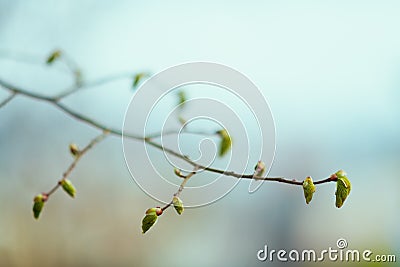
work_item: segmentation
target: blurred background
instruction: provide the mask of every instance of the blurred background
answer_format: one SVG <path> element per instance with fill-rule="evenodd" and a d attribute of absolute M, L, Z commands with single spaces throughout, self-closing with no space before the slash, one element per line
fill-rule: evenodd
<path fill-rule="evenodd" d="M 334 204 L 335 184 L 325 184 L 318 186 L 312 202 L 306 206 L 301 188 L 277 183 L 264 184 L 255 194 L 247 194 L 248 181 L 242 181 L 230 194 L 213 204 L 199 208 L 188 209 L 179 217 L 170 209 L 146 235 L 141 234 L 141 220 L 146 209 L 158 204 L 135 184 L 126 167 L 120 138 L 110 137 L 85 156 L 71 177 L 78 191 L 76 199 L 72 200 L 60 190 L 51 197 L 38 221 L 33 220 L 31 209 L 33 196 L 52 187 L 72 160 L 67 145 L 73 141 L 83 147 L 98 131 L 66 115 L 49 104 L 18 96 L 0 110 L 0 266 L 279 266 L 279 262 L 259 262 L 255 254 L 266 245 L 271 249 L 317 249 L 336 248 L 336 239 L 345 238 L 351 249 L 370 249 L 376 254 L 400 254 L 399 212 L 400 108 L 400 37 L 398 33 L 400 5 L 398 1 L 258 1 L 251 2 L 211 1 L 192 2 L 182 1 L 22 1 L 0 0 L 0 79 L 34 92 L 53 96 L 72 85 L 73 79 L 61 63 L 46 67 L 45 61 L 51 50 L 61 49 L 78 63 L 84 80 L 93 80 L 115 74 L 148 71 L 155 73 L 175 64 L 192 61 L 212 61 L 230 66 L 249 76 L 259 87 L 269 102 L 276 124 L 276 156 L 270 175 L 302 179 L 310 174 L 315 180 L 326 177 L 340 169 L 346 170 L 354 188 L 342 209 L 337 209 Z M 125 111 L 133 92 L 131 88 L 132 79 L 117 80 L 78 93 L 66 99 L 65 104 L 112 127 L 121 128 Z M 0 90 L 0 100 L 7 97 L 6 90 Z M 314 265 L 310 263 L 291 263 L 297 266 Z M 241 141 L 236 141 L 233 146 L 240 150 Z M 326 265 L 345 264 L 326 261 Z M 386 263 L 379 266 L 399 266 Z"/>

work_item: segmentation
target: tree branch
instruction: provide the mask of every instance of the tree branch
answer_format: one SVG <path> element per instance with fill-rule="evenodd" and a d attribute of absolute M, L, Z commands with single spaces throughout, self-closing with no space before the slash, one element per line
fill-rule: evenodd
<path fill-rule="evenodd" d="M 153 139 L 169 135 L 192 134 L 207 136 L 219 135 L 221 139 L 220 155 L 224 154 L 224 144 L 228 143 L 226 147 L 230 148 L 231 144 L 231 140 L 225 129 L 213 132 L 191 131 L 187 130 L 188 123 L 181 116 L 183 104 L 187 101 L 183 91 L 179 91 L 179 103 L 181 108 L 178 117 L 179 122 L 183 125 L 179 131 L 173 130 L 163 131 L 145 136 L 138 135 L 131 133 L 123 133 L 122 129 L 111 128 L 104 124 L 80 113 L 62 103 L 63 99 L 81 90 L 107 83 L 117 80 L 127 78 L 133 79 L 133 87 L 135 88 L 143 78 L 150 74 L 142 72 L 132 76 L 132 73 L 115 75 L 106 77 L 89 82 L 83 81 L 80 69 L 76 63 L 70 57 L 60 50 L 55 50 L 49 56 L 46 62 L 49 65 L 53 64 L 56 60 L 60 60 L 67 68 L 74 78 L 74 84 L 61 92 L 54 96 L 49 96 L 33 92 L 16 86 L 5 81 L 0 78 L 0 88 L 7 90 L 10 93 L 4 100 L 0 101 L 0 109 L 13 100 L 15 96 L 20 95 L 36 100 L 46 102 L 52 105 L 66 114 L 80 121 L 103 132 L 93 139 L 81 150 L 74 144 L 70 145 L 70 150 L 74 159 L 55 186 L 46 193 L 42 193 L 35 196 L 32 210 L 34 218 L 38 219 L 45 202 L 54 193 L 61 187 L 73 198 L 76 191 L 71 182 L 67 179 L 76 167 L 80 159 L 92 148 L 103 140 L 110 134 L 143 142 L 148 145 L 180 159 L 191 165 L 193 169 L 189 174 L 183 175 L 180 170 L 175 169 L 175 174 L 183 179 L 178 189 L 173 195 L 172 200 L 163 207 L 159 207 L 148 209 L 145 216 L 142 221 L 142 230 L 144 234 L 156 222 L 158 217 L 167 209 L 173 205 L 178 214 L 182 214 L 184 208 L 182 202 L 179 197 L 191 177 L 201 170 L 239 179 L 244 179 L 284 183 L 298 186 L 302 186 L 307 205 L 311 201 L 316 185 L 342 180 L 342 183 L 337 183 L 336 200 L 336 207 L 340 208 L 350 192 L 351 185 L 347 178 L 345 173 L 341 170 L 327 178 L 313 182 L 310 176 L 303 181 L 281 177 L 272 177 L 262 176 L 266 169 L 265 164 L 261 161 L 258 162 L 253 173 L 249 174 L 238 173 L 231 171 L 204 166 L 194 161 L 187 156 L 182 154 L 154 141 Z"/>
<path fill-rule="evenodd" d="M 69 96 L 75 93 L 84 89 L 89 89 L 89 88 L 105 84 L 116 81 L 116 80 L 129 79 L 127 78 L 133 79 L 135 75 L 132 75 L 132 73 L 124 73 L 120 74 L 112 75 L 106 77 L 95 80 L 94 81 L 84 82 L 78 85 L 75 85 L 69 89 L 66 90 L 62 92 L 56 96 L 56 99 L 61 99 Z"/>
<path fill-rule="evenodd" d="M 191 172 L 187 175 L 183 177 L 183 180 L 179 187 L 178 191 L 172 196 L 177 197 L 179 197 L 189 179 L 197 173 L 198 169 L 197 167 L 194 167 L 193 171 Z M 170 207 L 173 203 L 172 199 L 171 202 L 170 202 L 160 209 L 163 211 Z"/>
<path fill-rule="evenodd" d="M 92 119 L 78 113 L 61 103 L 60 102 L 61 99 L 57 97 L 51 97 L 35 93 L 19 88 L 0 79 L 0 85 L 9 91 L 13 94 L 19 94 L 38 100 L 47 102 L 55 106 L 67 114 L 93 127 L 117 136 L 129 138 L 135 140 L 143 141 L 147 144 L 151 146 L 183 160 L 190 164 L 198 170 L 203 170 L 237 178 L 251 179 L 265 181 L 272 181 L 301 186 L 303 182 L 292 179 L 288 179 L 284 177 L 264 177 L 256 176 L 253 174 L 241 174 L 233 172 L 204 166 L 193 161 L 188 157 L 153 141 L 152 138 L 161 136 L 163 133 L 154 134 L 144 137 L 130 133 L 122 133 L 122 131 L 118 129 L 110 128 Z M 314 182 L 314 184 L 321 184 L 333 181 L 329 178 L 328 178 Z M 209 134 L 211 133 L 182 131 L 182 133 L 199 134 Z M 177 134 L 179 133 L 170 131 L 165 134 Z"/>
<path fill-rule="evenodd" d="M 4 106 L 12 100 L 17 94 L 18 93 L 14 92 L 12 93 L 6 98 L 1 102 L 0 103 L 0 108 L 4 107 Z"/>
<path fill-rule="evenodd" d="M 75 168 L 77 164 L 84 154 L 85 154 L 92 148 L 106 138 L 109 133 L 106 131 L 99 135 L 95 138 L 90 141 L 87 146 L 85 146 L 82 150 L 78 151 L 75 157 L 73 162 L 69 165 L 68 169 L 63 173 L 61 180 L 50 190 L 46 193 L 44 193 L 47 197 L 47 198 L 51 195 L 61 186 L 60 181 L 67 179 L 69 176 Z"/>

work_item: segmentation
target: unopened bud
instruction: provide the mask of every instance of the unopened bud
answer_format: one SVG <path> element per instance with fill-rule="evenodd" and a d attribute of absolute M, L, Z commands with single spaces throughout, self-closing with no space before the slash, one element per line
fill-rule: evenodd
<path fill-rule="evenodd" d="M 145 77 L 149 76 L 149 74 L 148 73 L 140 72 L 141 73 L 137 73 L 134 77 L 132 85 L 133 89 L 136 89 L 139 84 Z"/>
<path fill-rule="evenodd" d="M 179 197 L 175 196 L 174 196 L 172 201 L 173 203 L 173 205 L 177 213 L 180 215 L 182 214 L 184 210 L 183 203 Z"/>
<path fill-rule="evenodd" d="M 160 207 L 154 207 L 156 208 L 151 208 L 146 210 L 145 214 L 147 215 L 154 214 L 158 216 L 162 215 L 163 211 Z"/>
<path fill-rule="evenodd" d="M 341 171 L 336 172 L 337 178 L 337 188 L 335 193 L 336 197 L 336 207 L 339 208 L 344 204 L 344 202 L 350 193 L 351 189 L 351 184 L 349 180 L 346 175 L 346 174 L 343 170 L 339 170 Z"/>
<path fill-rule="evenodd" d="M 303 185 L 304 195 L 306 202 L 306 204 L 309 204 L 311 202 L 313 195 L 316 190 L 316 188 L 311 177 L 308 177 L 304 180 Z"/>
<path fill-rule="evenodd" d="M 181 91 L 178 92 L 178 103 L 180 109 L 181 107 L 181 110 L 184 106 L 185 101 L 186 103 L 186 94 L 185 92 L 181 90 Z"/>
<path fill-rule="evenodd" d="M 264 163 L 265 162 L 259 161 L 258 162 L 255 167 L 255 169 L 254 176 L 258 176 L 262 177 L 265 173 L 266 171 L 266 167 Z"/>
<path fill-rule="evenodd" d="M 60 50 L 56 50 L 52 52 L 48 57 L 46 61 L 46 62 L 48 65 L 52 64 L 55 60 L 61 57 L 61 52 Z"/>
<path fill-rule="evenodd" d="M 80 153 L 80 151 L 77 145 L 73 143 L 69 145 L 69 149 L 71 154 L 75 157 L 79 155 Z"/>
<path fill-rule="evenodd" d="M 145 214 L 146 214 L 142 221 L 142 231 L 143 235 L 145 233 L 156 223 L 158 216 L 162 215 L 163 211 L 160 207 L 154 207 L 156 208 L 151 208 L 146 210 Z"/>
<path fill-rule="evenodd" d="M 229 150 L 231 148 L 232 142 L 231 138 L 228 133 L 226 129 L 224 129 L 216 132 L 221 138 L 221 140 L 219 148 L 219 156 L 221 157 L 225 155 Z"/>
<path fill-rule="evenodd" d="M 176 176 L 177 175 L 179 177 L 184 178 L 185 177 L 182 173 L 178 168 L 174 168 L 174 172 Z"/>
<path fill-rule="evenodd" d="M 33 214 L 35 219 L 38 219 L 41 212 L 44 206 L 45 201 L 47 201 L 48 196 L 45 194 L 40 194 L 36 195 L 33 201 L 34 201 L 33 209 Z"/>
<path fill-rule="evenodd" d="M 73 185 L 70 180 L 66 179 L 63 179 L 59 181 L 59 183 L 67 194 L 74 198 L 76 194 L 76 190 L 74 186 Z"/>

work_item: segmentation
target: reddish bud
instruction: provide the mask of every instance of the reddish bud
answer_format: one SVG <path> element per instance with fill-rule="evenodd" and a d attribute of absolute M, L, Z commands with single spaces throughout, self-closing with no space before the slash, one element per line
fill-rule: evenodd
<path fill-rule="evenodd" d="M 156 215 L 158 216 L 162 215 L 163 211 L 160 207 L 156 207 Z"/>
<path fill-rule="evenodd" d="M 333 174 L 330 176 L 330 180 L 333 181 L 337 181 L 337 177 L 338 178 L 336 174 L 337 173 Z"/>
<path fill-rule="evenodd" d="M 46 193 L 42 193 L 42 199 L 45 203 L 48 199 L 48 194 Z"/>

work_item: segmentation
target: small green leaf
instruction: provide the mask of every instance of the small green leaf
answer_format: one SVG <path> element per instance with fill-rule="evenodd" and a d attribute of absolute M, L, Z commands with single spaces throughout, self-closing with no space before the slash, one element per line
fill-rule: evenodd
<path fill-rule="evenodd" d="M 173 198 L 173 205 L 177 213 L 180 215 L 182 214 L 184 210 L 183 203 L 179 197 L 175 196 Z"/>
<path fill-rule="evenodd" d="M 178 104 L 180 109 L 182 109 L 184 107 L 184 103 L 185 103 L 187 99 L 186 94 L 183 90 L 180 90 L 178 93 Z"/>
<path fill-rule="evenodd" d="M 67 194 L 74 198 L 76 194 L 76 190 L 74 186 L 73 185 L 70 180 L 66 179 L 63 179 L 59 182 L 62 187 Z"/>
<path fill-rule="evenodd" d="M 225 155 L 229 150 L 231 148 L 232 142 L 231 138 L 228 133 L 226 129 L 222 129 L 224 130 L 217 131 L 217 133 L 221 138 L 221 140 L 219 148 L 219 156 L 221 157 Z"/>
<path fill-rule="evenodd" d="M 48 57 L 46 61 L 47 64 L 50 65 L 56 60 L 61 57 L 62 53 L 60 50 L 56 50 L 52 52 Z"/>
<path fill-rule="evenodd" d="M 34 201 L 33 209 L 33 214 L 35 219 L 38 219 L 41 212 L 44 206 L 44 204 L 47 199 L 47 195 L 39 194 L 35 196 Z"/>
<path fill-rule="evenodd" d="M 72 143 L 72 144 L 69 145 L 69 149 L 71 154 L 75 157 L 76 157 L 80 154 L 80 150 L 77 145 Z"/>
<path fill-rule="evenodd" d="M 306 202 L 306 204 L 309 204 L 311 202 L 313 195 L 316 190 L 316 188 L 311 177 L 308 177 L 304 180 L 303 185 L 304 195 Z"/>
<path fill-rule="evenodd" d="M 134 76 L 132 85 L 133 89 L 136 89 L 139 84 L 144 78 L 149 76 L 149 74 L 144 72 L 139 72 L 141 73 L 138 73 Z"/>
<path fill-rule="evenodd" d="M 149 214 L 145 215 L 145 216 L 142 221 L 142 232 L 143 234 L 147 232 L 156 222 L 158 217 L 155 213 L 151 213 L 153 214 Z"/>
<path fill-rule="evenodd" d="M 261 177 L 265 174 L 266 170 L 266 167 L 264 162 L 260 161 L 259 160 L 255 167 L 254 170 L 255 168 L 254 176 L 258 176 Z"/>
<path fill-rule="evenodd" d="M 143 234 L 147 232 L 156 222 L 159 215 L 160 216 L 163 212 L 163 210 L 159 207 L 155 207 L 157 208 L 151 208 L 147 210 L 146 210 L 145 214 L 146 214 L 142 221 L 142 232 Z"/>
<path fill-rule="evenodd" d="M 337 188 L 335 193 L 336 197 L 336 207 L 339 208 L 343 205 L 346 199 L 350 193 L 351 189 L 351 184 L 349 180 L 346 175 L 346 174 L 343 170 L 339 170 L 341 171 L 336 172 L 337 178 Z"/>

